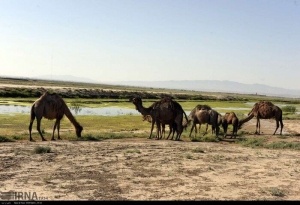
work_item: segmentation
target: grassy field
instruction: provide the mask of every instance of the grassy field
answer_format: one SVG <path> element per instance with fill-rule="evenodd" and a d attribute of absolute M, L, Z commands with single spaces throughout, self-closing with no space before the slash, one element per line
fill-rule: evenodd
<path fill-rule="evenodd" d="M 142 137 L 148 137 L 151 124 L 142 120 L 141 115 L 104 116 L 90 116 L 75 116 L 78 121 L 84 128 L 83 135 L 83 139 L 91 140 L 95 140 L 111 138 Z M 231 95 L 246 100 L 230 101 L 221 101 L 211 100 L 207 101 L 193 100 L 177 100 L 186 112 L 190 111 L 198 104 L 205 104 L 209 105 L 220 113 L 234 111 L 241 120 L 250 110 L 237 109 L 238 108 L 252 108 L 252 104 L 260 100 L 269 100 L 280 107 L 284 110 L 284 106 L 293 106 L 296 111 L 300 110 L 300 101 L 296 99 L 262 96 L 222 93 L 222 95 Z M 4 79 L 0 79 L 0 83 L 16 86 L 37 86 L 68 87 L 77 88 L 118 89 L 127 91 L 158 92 L 172 93 L 176 92 L 191 95 L 200 93 L 203 95 L 220 95 L 220 93 L 213 93 L 176 90 L 143 88 L 95 84 L 47 81 L 17 80 L 8 81 Z M 10 115 L 0 114 L 0 130 L 2 141 L 17 140 L 24 140 L 29 138 L 28 134 L 29 114 L 18 114 Z M 66 98 L 65 101 L 70 108 L 75 106 L 80 107 L 100 108 L 105 107 L 109 107 L 128 108 L 135 109 L 134 105 L 127 99 L 106 99 Z M 26 98 L 15 97 L 17 98 L 0 98 L 0 104 L 5 105 L 21 105 L 30 106 L 37 98 L 30 97 Z M 68 119 L 64 118 L 61 123 L 61 135 L 63 139 L 77 139 L 74 136 L 74 129 Z M 54 122 L 43 118 L 41 128 L 46 138 L 50 139 Z M 283 111 L 283 119 L 300 119 L 299 114 Z M 146 108 L 158 99 L 143 99 L 143 104 Z M 36 130 L 36 120 L 33 126 L 33 139 L 41 139 Z M 182 135 L 182 138 L 188 138 L 189 130 L 185 130 Z M 246 134 L 239 131 L 239 134 Z M 231 124 L 228 128 L 231 129 Z"/>

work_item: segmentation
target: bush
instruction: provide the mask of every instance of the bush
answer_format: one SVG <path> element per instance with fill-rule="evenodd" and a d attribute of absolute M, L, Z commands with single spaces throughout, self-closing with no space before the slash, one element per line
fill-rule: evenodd
<path fill-rule="evenodd" d="M 37 154 L 46 153 L 50 153 L 51 149 L 52 148 L 48 147 L 36 146 L 34 150 L 33 149 L 33 153 Z"/>
<path fill-rule="evenodd" d="M 292 114 L 296 113 L 297 109 L 296 106 L 291 105 L 287 105 L 282 107 L 282 111 L 285 112 L 292 113 Z"/>

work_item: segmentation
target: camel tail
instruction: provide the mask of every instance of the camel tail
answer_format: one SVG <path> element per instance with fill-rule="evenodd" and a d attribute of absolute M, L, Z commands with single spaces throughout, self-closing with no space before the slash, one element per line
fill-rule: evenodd
<path fill-rule="evenodd" d="M 243 124 L 251 120 L 254 116 L 254 114 L 253 113 L 249 113 L 249 116 L 243 119 L 239 120 L 238 126 L 239 130 Z"/>
<path fill-rule="evenodd" d="M 188 122 L 188 118 L 185 112 L 183 110 L 183 112 L 185 116 L 186 122 Z"/>
<path fill-rule="evenodd" d="M 34 120 L 36 116 L 34 110 L 34 105 L 35 105 L 34 103 L 31 107 L 30 114 L 30 122 L 31 124 Z"/>

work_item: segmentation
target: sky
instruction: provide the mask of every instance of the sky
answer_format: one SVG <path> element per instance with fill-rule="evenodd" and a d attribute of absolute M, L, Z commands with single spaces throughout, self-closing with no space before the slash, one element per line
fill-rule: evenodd
<path fill-rule="evenodd" d="M 47 75 L 70 75 L 102 82 L 123 81 L 158 81 L 181 80 L 225 80 L 248 84 L 261 84 L 290 89 L 300 89 L 300 12 L 300 1 L 296 0 L 62 0 L 0 0 L 0 76 L 33 77 Z"/>

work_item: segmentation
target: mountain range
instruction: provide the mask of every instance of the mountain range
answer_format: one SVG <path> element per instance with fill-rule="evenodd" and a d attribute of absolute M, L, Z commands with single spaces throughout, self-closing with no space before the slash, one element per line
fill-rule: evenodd
<path fill-rule="evenodd" d="M 204 80 L 188 80 L 176 81 L 174 80 L 168 81 L 108 81 L 110 82 L 92 80 L 88 78 L 82 78 L 69 75 L 46 75 L 42 76 L 37 76 L 33 79 L 55 80 L 76 82 L 97 83 L 115 85 L 146 87 L 151 88 L 162 88 L 171 89 L 188 90 L 210 92 L 238 93 L 241 94 L 256 94 L 260 95 L 273 96 L 293 98 L 300 98 L 300 90 L 292 89 L 287 89 L 278 87 L 274 87 L 262 84 L 248 84 L 240 83 L 232 81 Z"/>

